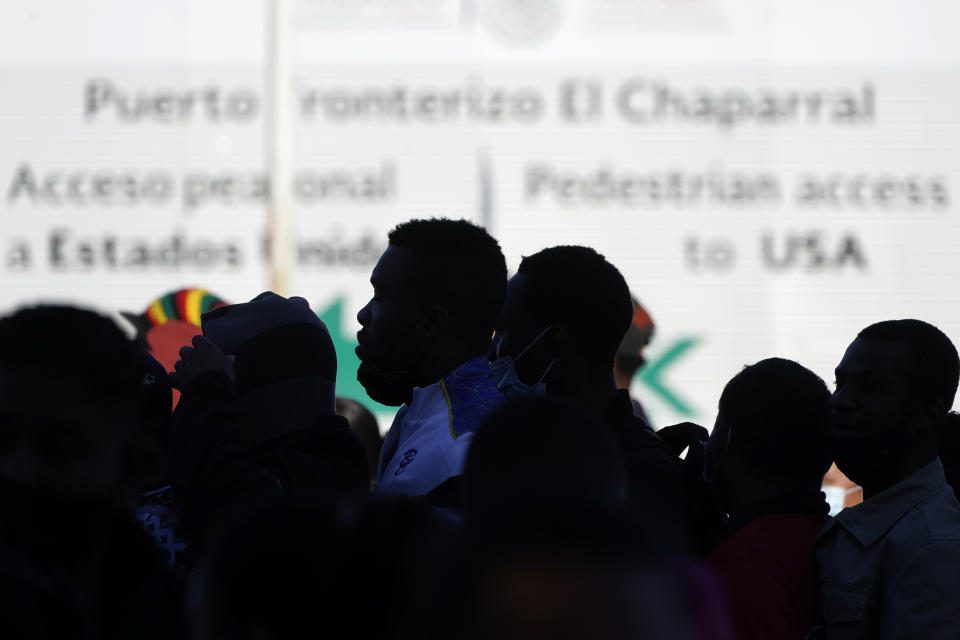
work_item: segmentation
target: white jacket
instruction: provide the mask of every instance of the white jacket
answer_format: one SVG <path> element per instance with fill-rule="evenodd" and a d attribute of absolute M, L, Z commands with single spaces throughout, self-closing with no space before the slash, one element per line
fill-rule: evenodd
<path fill-rule="evenodd" d="M 484 355 L 468 361 L 433 385 L 414 388 L 411 403 L 400 408 L 386 437 L 379 464 L 376 492 L 385 495 L 425 495 L 449 478 L 461 474 L 475 429 L 484 416 L 504 402 L 505 398 L 497 388 L 500 376 L 495 374 Z"/>

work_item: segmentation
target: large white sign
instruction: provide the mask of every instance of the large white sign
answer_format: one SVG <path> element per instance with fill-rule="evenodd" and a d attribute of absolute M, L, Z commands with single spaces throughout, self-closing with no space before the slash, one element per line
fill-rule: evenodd
<path fill-rule="evenodd" d="M 392 225 L 415 216 L 470 217 L 497 235 L 514 270 L 522 256 L 558 243 L 592 245 L 619 267 L 658 325 L 647 366 L 633 386 L 658 425 L 686 418 L 711 423 L 721 386 L 743 365 L 773 355 L 797 359 L 831 382 L 833 367 L 858 330 L 879 319 L 914 316 L 935 323 L 960 342 L 960 303 L 954 297 L 960 178 L 960 55 L 936 29 L 896 65 L 881 38 L 898 30 L 909 41 L 922 26 L 889 9 L 856 53 L 834 33 L 770 57 L 769 34 L 795 45 L 827 4 L 816 3 L 788 31 L 778 3 L 648 2 L 333 3 L 318 1 L 298 3 L 285 33 L 296 46 L 289 79 L 290 176 L 278 186 L 291 207 L 290 293 L 307 297 L 331 327 L 341 355 L 340 391 L 349 396 L 363 393 L 353 377 L 355 314 L 371 293 L 367 280 Z M 267 212 L 270 204 L 268 48 L 259 34 L 268 5 L 255 2 L 174 8 L 195 21 L 152 21 L 169 38 L 133 38 L 142 27 L 121 3 L 100 2 L 100 17 L 123 35 L 115 45 L 66 35 L 56 15 L 4 9 L 0 120 L 0 308 L 54 298 L 138 313 L 164 292 L 197 285 L 235 302 L 254 296 L 271 283 Z M 230 32 L 217 22 L 227 14 L 237 23 Z"/>

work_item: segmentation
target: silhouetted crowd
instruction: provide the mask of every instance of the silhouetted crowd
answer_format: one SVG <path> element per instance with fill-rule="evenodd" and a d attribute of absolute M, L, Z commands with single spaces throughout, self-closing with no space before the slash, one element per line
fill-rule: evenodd
<path fill-rule="evenodd" d="M 943 332 L 920 320 L 884 320 L 862 330 L 838 358 L 835 389 L 793 360 L 773 356 L 732 373 L 718 401 L 718 417 L 711 431 L 690 422 L 652 429 L 641 407 L 623 387 L 640 366 L 652 323 L 615 266 L 587 246 L 555 246 L 526 257 L 509 280 L 501 246 L 484 229 L 464 220 L 430 219 L 399 224 L 371 275 L 372 297 L 358 313 L 358 378 L 372 399 L 399 409 L 382 441 L 375 418 L 361 403 L 336 397 L 337 358 L 330 334 L 305 299 L 265 292 L 246 303 L 211 307 L 170 372 L 112 319 L 90 310 L 51 305 L 23 308 L 0 319 L 0 637 L 91 640 L 101 638 L 192 639 L 383 638 L 599 639 L 960 638 L 960 505 L 949 482 L 960 476 L 960 423 L 951 412 L 960 377 L 958 351 Z M 831 517 L 821 484 L 832 463 L 863 490 L 863 502 Z"/>

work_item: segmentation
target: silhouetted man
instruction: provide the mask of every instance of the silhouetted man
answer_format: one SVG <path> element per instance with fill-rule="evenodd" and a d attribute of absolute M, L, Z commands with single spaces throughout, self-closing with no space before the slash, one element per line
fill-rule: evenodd
<path fill-rule="evenodd" d="M 361 361 L 357 376 L 371 398 L 382 403 L 401 407 L 385 439 L 380 461 L 376 490 L 382 494 L 425 495 L 452 476 L 460 476 L 473 431 L 482 416 L 504 401 L 485 356 L 503 302 L 506 283 L 506 264 L 498 243 L 483 229 L 465 220 L 430 219 L 405 222 L 389 232 L 389 245 L 372 272 L 373 297 L 357 314 L 359 325 L 357 354 Z"/>
<path fill-rule="evenodd" d="M 193 338 L 193 347 L 182 347 L 172 380 L 183 394 L 174 414 L 170 442 L 172 477 L 185 522 L 196 530 L 206 531 L 230 509 L 260 496 L 294 496 L 322 492 L 341 496 L 367 492 L 369 477 L 363 448 L 344 418 L 334 414 L 337 359 L 327 328 L 302 297 L 285 298 L 267 291 L 245 303 L 219 307 L 202 315 L 204 335 Z"/>
<path fill-rule="evenodd" d="M 0 318 L 0 504 L 4 505 L 0 528 L 0 619 L 4 637 L 59 638 L 126 638 L 133 634 L 147 638 L 181 637 L 184 633 L 178 580 L 164 569 L 160 553 L 129 512 L 135 494 L 127 467 L 140 430 L 145 389 L 142 352 L 111 319 L 88 310 L 59 306 L 38 306 Z"/>
<path fill-rule="evenodd" d="M 736 637 L 741 640 L 802 639 L 815 621 L 815 583 L 812 559 L 813 545 L 827 518 L 828 507 L 820 490 L 823 474 L 830 465 L 827 414 L 830 394 L 824 382 L 812 372 L 790 360 L 770 358 L 745 368 L 728 382 L 721 395 L 717 420 L 707 445 L 705 475 L 723 518 L 718 530 L 723 539 L 708 557 L 708 563 L 725 585 Z"/>
<path fill-rule="evenodd" d="M 960 568 L 960 505 L 946 482 L 937 453 L 945 417 L 954 400 L 960 374 L 960 360 L 951 340 L 935 327 L 916 319 L 880 322 L 863 329 L 848 348 L 836 369 L 836 389 L 831 400 L 830 418 L 835 459 L 840 470 L 864 488 L 864 503 L 844 510 L 826 526 L 817 542 L 816 555 L 821 578 L 821 605 L 827 638 L 956 638 L 960 632 L 960 604 L 955 596 Z"/>
<path fill-rule="evenodd" d="M 591 248 L 576 246 L 557 246 L 524 258 L 517 273 L 509 281 L 503 312 L 491 349 L 493 366 L 501 377 L 500 387 L 506 395 L 545 395 L 569 400 L 597 416 L 610 429 L 623 454 L 627 470 L 630 495 L 636 512 L 652 530 L 658 528 L 675 544 L 685 545 L 685 507 L 679 459 L 634 413 L 628 392 L 617 389 L 613 375 L 614 356 L 632 318 L 632 302 L 626 283 L 617 269 Z"/>

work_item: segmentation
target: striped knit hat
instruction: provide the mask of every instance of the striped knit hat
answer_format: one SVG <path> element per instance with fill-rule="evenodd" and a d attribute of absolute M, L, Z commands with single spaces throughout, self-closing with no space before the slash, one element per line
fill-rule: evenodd
<path fill-rule="evenodd" d="M 172 320 L 179 320 L 200 327 L 202 314 L 213 309 L 224 306 L 228 303 L 205 289 L 195 288 L 186 288 L 170 292 L 154 300 L 148 307 L 144 314 L 151 326 L 157 326 Z"/>

